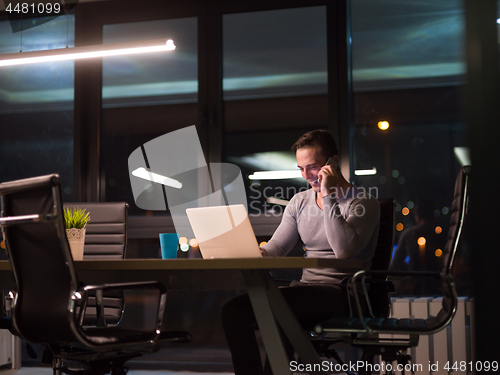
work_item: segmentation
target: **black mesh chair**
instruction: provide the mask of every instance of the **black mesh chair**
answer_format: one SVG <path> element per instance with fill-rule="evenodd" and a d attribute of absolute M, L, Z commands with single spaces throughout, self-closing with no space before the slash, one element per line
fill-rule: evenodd
<path fill-rule="evenodd" d="M 84 260 L 115 260 L 124 259 L 126 254 L 128 211 L 128 204 L 125 202 L 70 202 L 64 204 L 64 208 L 72 209 L 76 207 L 86 210 L 90 215 L 91 221 L 87 224 L 86 231 L 84 249 Z M 123 292 L 119 291 L 114 291 L 108 292 L 103 295 L 100 290 L 95 293 L 90 293 L 88 299 L 83 323 L 86 325 L 97 325 L 102 327 L 119 324 L 122 317 L 125 306 Z"/>
<path fill-rule="evenodd" d="M 50 349 L 53 355 L 54 374 L 64 373 L 101 374 L 126 374 L 124 363 L 131 358 L 158 350 L 160 346 L 168 342 L 190 341 L 190 335 L 185 332 L 161 332 L 161 326 L 166 298 L 166 288 L 160 283 L 155 281 L 134 283 L 110 284 L 95 286 L 82 285 L 77 278 L 64 227 L 59 175 L 49 175 L 0 184 L 0 194 L 2 205 L 2 214 L 0 221 L 3 229 L 7 252 L 14 276 L 16 288 L 12 312 L 12 320 L 15 330 L 26 341 L 43 344 Z M 95 290 L 131 290 L 152 289 L 158 291 L 158 306 L 144 306 L 155 309 L 157 318 L 155 326 L 148 328 L 124 327 L 88 328 L 82 326 L 82 314 L 77 311 L 84 311 L 88 292 Z M 63 359 L 80 362 L 84 369 L 76 372 L 61 366 Z M 83 309 L 76 308 L 81 303 Z"/>
<path fill-rule="evenodd" d="M 442 270 L 438 272 L 361 271 L 355 274 L 349 285 L 355 290 L 359 287 L 367 288 L 365 281 L 369 278 L 377 277 L 398 276 L 433 277 L 442 281 L 444 295 L 441 309 L 437 316 L 424 319 L 397 319 L 377 316 L 373 313 L 364 316 L 358 294 L 353 292 L 356 309 L 356 315 L 349 318 L 334 318 L 317 325 L 315 329 L 316 333 L 334 332 L 342 334 L 345 343 L 361 348 L 363 352 L 362 360 L 366 363 L 372 363 L 375 355 L 381 355 L 382 360 L 389 362 L 396 360 L 400 363 L 405 363 L 411 358 L 407 354 L 408 349 L 418 345 L 419 336 L 433 334 L 443 329 L 451 322 L 456 310 L 457 302 L 457 295 L 451 273 L 452 268 L 462 231 L 468 205 L 468 186 L 471 167 L 467 165 L 461 169 L 456 181 L 451 212 L 451 220 L 447 243 L 444 250 Z M 368 365 L 359 371 L 360 375 L 370 373 Z M 380 338 L 380 334 L 397 335 L 390 338 Z M 371 298 L 368 303 L 375 302 Z"/>
<path fill-rule="evenodd" d="M 376 248 L 372 262 L 371 270 L 383 272 L 370 278 L 366 278 L 365 281 L 370 286 L 367 292 L 367 298 L 371 303 L 369 306 L 371 314 L 378 318 L 388 318 L 390 310 L 390 294 L 396 291 L 393 283 L 387 280 L 388 276 L 383 271 L 387 271 L 390 266 L 394 243 L 395 233 L 395 211 L 396 201 L 392 198 L 386 198 L 384 199 L 379 199 L 380 211 L 380 222 L 379 231 Z M 336 335 L 332 337 L 327 331 L 311 332 L 311 340 L 320 357 L 333 358 L 342 366 L 343 362 L 337 352 L 332 346 L 344 340 Z M 352 277 L 346 277 L 342 283 L 343 290 L 345 299 L 351 302 L 347 290 Z M 345 314 L 352 317 L 355 313 L 355 307 L 351 303 L 350 310 Z"/>
<path fill-rule="evenodd" d="M 380 224 L 377 244 L 371 266 L 371 271 L 387 271 L 390 267 L 394 245 L 395 233 L 395 211 L 396 201 L 391 197 L 386 199 L 379 199 L 380 209 Z M 370 286 L 366 294 L 369 302 L 368 307 L 371 311 L 372 315 L 379 318 L 385 318 L 389 316 L 390 308 L 390 294 L 396 291 L 393 283 L 387 280 L 388 276 L 382 272 L 381 274 L 374 274 L 368 280 Z M 352 305 L 351 307 L 351 315 L 352 313 Z"/>

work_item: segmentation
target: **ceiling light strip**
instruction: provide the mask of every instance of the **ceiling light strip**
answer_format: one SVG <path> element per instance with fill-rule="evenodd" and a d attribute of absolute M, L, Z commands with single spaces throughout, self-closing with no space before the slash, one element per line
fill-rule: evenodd
<path fill-rule="evenodd" d="M 71 60 L 89 58 L 123 55 L 146 53 L 166 51 L 173 51 L 176 47 L 172 40 L 160 39 L 162 40 L 152 40 L 148 41 L 120 43 L 99 45 L 78 47 L 59 49 L 17 53 L 0 55 L 0 66 L 7 66 L 38 63 L 43 62 Z"/>
<path fill-rule="evenodd" d="M 355 170 L 354 173 L 355 175 L 360 176 L 376 175 L 377 174 L 377 170 L 375 167 L 371 169 L 361 170 Z"/>

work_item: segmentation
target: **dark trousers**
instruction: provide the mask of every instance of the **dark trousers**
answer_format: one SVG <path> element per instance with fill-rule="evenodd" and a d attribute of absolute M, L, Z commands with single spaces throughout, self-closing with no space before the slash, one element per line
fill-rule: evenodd
<path fill-rule="evenodd" d="M 231 353 L 235 375 L 252 375 L 273 374 L 267 362 L 264 371 L 255 332 L 256 321 L 248 294 L 243 294 L 234 298 L 225 304 L 222 309 L 222 324 L 227 342 Z M 347 303 L 342 295 L 341 287 L 337 285 L 301 285 L 280 288 L 285 299 L 300 323 L 304 326 L 313 325 L 335 316 L 346 316 L 348 309 Z M 283 337 L 285 348 L 290 359 L 294 352 L 292 346 L 286 337 Z"/>

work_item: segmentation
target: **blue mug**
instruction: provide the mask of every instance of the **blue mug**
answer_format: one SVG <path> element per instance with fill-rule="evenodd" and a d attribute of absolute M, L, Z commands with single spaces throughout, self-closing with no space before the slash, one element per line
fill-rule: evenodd
<path fill-rule="evenodd" d="M 177 252 L 179 244 L 179 235 L 176 233 L 161 233 L 159 234 L 161 253 L 162 259 L 177 259 Z"/>

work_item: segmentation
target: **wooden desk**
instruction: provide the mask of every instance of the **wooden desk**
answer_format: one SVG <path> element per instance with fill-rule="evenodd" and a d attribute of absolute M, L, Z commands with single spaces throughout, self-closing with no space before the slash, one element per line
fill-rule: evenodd
<path fill-rule="evenodd" d="M 293 345 L 302 362 L 306 364 L 321 363 L 320 359 L 270 275 L 269 271 L 275 269 L 314 268 L 361 269 L 361 261 L 352 260 L 324 259 L 286 257 L 282 258 L 228 259 L 205 260 L 201 259 L 180 259 L 170 260 L 152 259 L 124 260 L 76 261 L 75 266 L 79 280 L 87 284 L 96 284 L 135 281 L 158 280 L 169 288 L 184 289 L 247 289 L 274 375 L 291 375 L 290 365 L 281 341 L 277 324 L 279 324 Z M 0 261 L 0 289 L 13 289 L 14 285 L 8 261 Z M 201 279 L 204 281 L 197 286 L 196 279 Z M 195 274 L 206 276 L 201 278 L 192 277 Z M 325 374 L 318 371 L 311 374 Z"/>

